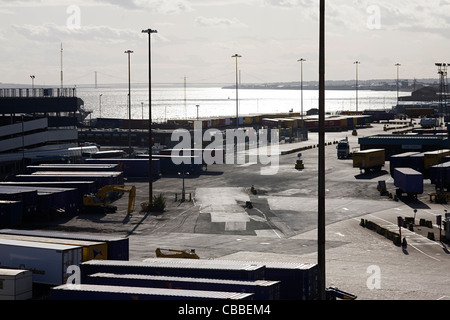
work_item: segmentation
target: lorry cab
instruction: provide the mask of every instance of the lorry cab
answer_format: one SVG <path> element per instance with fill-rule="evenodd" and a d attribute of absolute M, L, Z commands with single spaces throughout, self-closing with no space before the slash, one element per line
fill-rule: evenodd
<path fill-rule="evenodd" d="M 337 146 L 337 153 L 338 159 L 348 159 L 350 155 L 350 145 L 348 139 L 348 138 L 345 139 L 340 141 Z"/>

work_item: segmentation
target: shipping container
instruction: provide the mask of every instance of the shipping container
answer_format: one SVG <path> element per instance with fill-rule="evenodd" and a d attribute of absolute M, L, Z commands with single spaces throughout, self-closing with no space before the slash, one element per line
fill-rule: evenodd
<path fill-rule="evenodd" d="M 86 284 L 123 286 L 163 288 L 170 288 L 196 290 L 235 292 L 253 293 L 255 300 L 279 300 L 280 290 L 280 281 L 275 281 L 258 280 L 252 281 L 244 281 L 221 279 L 193 278 L 191 277 L 175 277 L 151 275 L 122 274 L 102 273 L 97 273 L 88 276 Z"/>
<path fill-rule="evenodd" d="M 0 182 L 0 186 L 22 187 L 27 186 L 39 188 L 49 188 L 72 189 L 77 189 L 78 199 L 79 203 L 82 204 L 84 195 L 89 194 L 96 193 L 98 190 L 94 181 L 65 181 L 61 182 L 57 181 L 49 182 L 43 181 L 39 182 L 35 182 L 31 181 L 25 182 L 16 181 L 14 182 Z"/>
<path fill-rule="evenodd" d="M 94 153 L 89 154 L 91 158 L 97 158 L 95 159 L 106 158 L 122 158 L 125 156 L 125 152 L 122 150 L 111 150 L 107 151 L 101 151 Z"/>
<path fill-rule="evenodd" d="M 219 264 L 209 265 L 204 265 L 193 262 L 185 261 L 182 263 L 161 263 L 161 260 L 155 262 L 151 261 L 147 262 L 133 261 L 125 261 L 91 260 L 81 264 L 81 273 L 82 283 L 85 283 L 88 276 L 95 273 L 103 272 L 107 273 L 126 274 L 157 275 L 203 278 L 223 279 L 236 280 L 264 280 L 265 269 L 264 265 L 256 265 L 252 264 L 242 265 L 223 265 Z M 164 260 L 174 260 L 172 259 L 161 259 Z"/>
<path fill-rule="evenodd" d="M 407 165 L 405 165 L 405 167 L 409 167 L 419 172 L 424 173 L 424 159 L 425 153 L 417 153 L 419 154 L 411 155 L 407 160 Z"/>
<path fill-rule="evenodd" d="M 194 156 L 182 156 L 158 155 L 154 155 L 152 157 L 160 160 L 160 171 L 162 175 L 178 175 L 183 173 L 183 171 L 190 174 L 197 175 L 201 174 L 203 165 L 203 161 L 200 157 Z"/>
<path fill-rule="evenodd" d="M 317 283 L 318 271 L 318 266 L 314 264 L 293 263 L 275 262 L 250 261 L 220 260 L 199 260 L 193 260 L 189 261 L 189 265 L 200 265 L 204 267 L 219 266 L 224 266 L 225 268 L 238 267 L 244 267 L 249 265 L 264 265 L 264 280 L 269 281 L 281 281 L 280 286 L 280 300 L 314 300 L 318 299 L 318 287 Z M 186 265 L 186 259 L 172 259 L 150 258 L 144 260 L 144 262 L 162 265 Z"/>
<path fill-rule="evenodd" d="M 450 162 L 446 162 L 441 164 L 437 165 L 431 167 L 429 171 L 429 177 L 431 181 L 432 185 L 433 183 L 437 189 L 444 189 L 448 191 L 450 190 Z"/>
<path fill-rule="evenodd" d="M 406 168 L 410 167 L 411 163 L 410 159 L 408 159 L 412 156 L 419 154 L 418 152 L 408 152 L 400 154 L 394 155 L 389 158 L 390 172 L 391 176 L 394 177 L 394 170 L 397 168 Z"/>
<path fill-rule="evenodd" d="M 0 239 L 0 265 L 7 268 L 31 270 L 33 273 L 33 283 L 49 285 L 60 285 L 66 282 L 69 275 L 67 273 L 67 267 L 72 266 L 79 266 L 82 262 L 82 247 L 65 245 L 14 240 Z"/>
<path fill-rule="evenodd" d="M 64 239 L 83 240 L 97 242 L 105 242 L 107 245 L 107 260 L 121 260 L 125 261 L 129 260 L 129 238 L 115 237 L 108 236 L 102 235 L 95 235 L 76 233 L 66 233 L 54 231 L 26 230 L 12 229 L 0 229 L 0 234 L 22 235 L 26 235 L 39 237 L 58 238 Z"/>
<path fill-rule="evenodd" d="M 82 260 L 83 262 L 91 260 L 105 260 L 108 258 L 107 245 L 105 242 L 95 242 L 91 241 L 70 239 L 54 238 L 41 237 L 35 236 L 22 235 L 0 234 L 0 239 L 4 239 L 24 241 L 34 242 L 49 243 L 68 245 L 74 246 L 78 246 L 82 247 Z"/>
<path fill-rule="evenodd" d="M 431 167 L 438 164 L 442 163 L 442 159 L 446 156 L 450 155 L 450 150 L 446 149 L 442 150 L 439 150 L 427 152 L 425 152 L 424 157 L 424 169 L 427 170 Z"/>
<path fill-rule="evenodd" d="M 359 151 L 353 153 L 353 167 L 367 172 L 372 170 L 377 171 L 381 170 L 385 163 L 385 149 L 368 149 L 370 150 Z"/>
<path fill-rule="evenodd" d="M 149 155 L 142 155 L 142 157 L 134 159 L 125 159 L 127 158 L 119 159 L 85 159 L 85 163 L 89 164 L 94 163 L 101 164 L 114 163 L 119 166 L 119 171 L 122 171 L 125 177 L 148 177 L 149 167 Z M 152 158 L 152 170 L 154 179 L 159 178 L 160 174 L 160 160 Z"/>
<path fill-rule="evenodd" d="M 26 220 L 33 217 L 37 214 L 39 205 L 38 196 L 37 191 L 26 191 L 14 190 L 10 188 L 2 188 L 0 191 L 0 200 L 14 201 L 18 201 L 22 203 L 22 220 Z"/>
<path fill-rule="evenodd" d="M 29 300 L 33 297 L 32 282 L 32 273 L 30 270 L 26 270 L 10 269 L 0 268 L 0 300 L 4 301 L 7 300 Z"/>
<path fill-rule="evenodd" d="M 116 171 L 121 171 L 118 164 L 96 164 L 92 163 L 90 164 L 51 164 L 31 165 L 26 168 L 28 173 L 33 173 L 37 171 L 87 171 L 102 172 L 109 171 L 107 172 Z"/>
<path fill-rule="evenodd" d="M 0 200 L 0 226 L 5 227 L 19 227 L 22 223 L 23 205 L 21 201 L 12 201 Z"/>
<path fill-rule="evenodd" d="M 76 189 L 50 188 L 43 188 L 28 186 L 10 186 L 0 185 L 0 193 L 6 190 L 21 192 L 37 192 L 38 202 L 38 210 L 32 218 L 48 218 L 58 212 L 63 211 L 70 214 L 76 213 L 79 205 L 78 190 Z"/>
<path fill-rule="evenodd" d="M 404 193 L 406 193 L 410 196 L 416 196 L 419 194 L 423 194 L 424 188 L 423 178 L 423 174 L 413 169 L 409 168 L 395 168 L 394 171 L 394 183 L 397 188 L 397 195 L 400 196 Z"/>
<path fill-rule="evenodd" d="M 25 182 L 29 182 L 31 181 L 36 182 L 61 181 L 59 182 L 72 181 L 94 181 L 96 185 L 97 190 L 107 185 L 124 185 L 124 177 L 122 172 L 108 173 L 107 172 L 101 173 L 92 173 L 79 172 L 75 173 L 63 172 L 54 172 L 46 174 L 36 172 L 36 173 L 29 175 L 17 175 L 13 177 L 13 181 Z"/>
<path fill-rule="evenodd" d="M 51 300 L 87 300 L 91 301 L 98 300 L 150 300 L 178 300 L 182 301 L 193 300 L 253 300 L 253 294 L 248 293 L 230 292 L 201 291 L 195 290 L 162 289 L 158 288 L 127 287 L 117 286 L 104 286 L 83 284 L 79 285 L 69 285 L 55 287 L 51 289 Z"/>

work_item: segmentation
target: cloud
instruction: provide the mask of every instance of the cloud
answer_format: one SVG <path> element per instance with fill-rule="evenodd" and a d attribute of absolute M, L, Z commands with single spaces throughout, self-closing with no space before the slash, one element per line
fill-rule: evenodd
<path fill-rule="evenodd" d="M 305 7 L 309 7 L 313 6 L 317 7 L 318 6 L 318 2 L 317 1 L 309 0 L 263 0 L 263 4 L 266 5 L 275 7 L 286 8 Z"/>
<path fill-rule="evenodd" d="M 214 18 L 199 17 L 195 19 L 195 23 L 199 26 L 204 27 L 225 27 L 223 28 L 232 27 L 245 27 L 246 25 L 235 18 L 231 19 L 212 17 Z"/>
<path fill-rule="evenodd" d="M 149 10 L 154 13 L 165 14 L 177 14 L 185 12 L 188 12 L 193 10 L 188 0 L 95 0 L 98 2 L 114 5 L 128 9 L 134 10 L 139 9 L 145 9 Z"/>
<path fill-rule="evenodd" d="M 65 26 L 60 26 L 53 23 L 48 23 L 41 25 L 31 25 L 27 24 L 23 25 L 13 25 L 11 26 L 13 30 L 30 40 L 42 42 L 54 42 L 55 40 L 68 39 L 82 41 L 100 41 L 104 43 L 119 43 L 127 41 L 131 39 L 138 39 L 142 35 L 135 30 L 127 29 L 118 29 L 105 26 L 84 26 L 77 29 L 72 29 Z"/>

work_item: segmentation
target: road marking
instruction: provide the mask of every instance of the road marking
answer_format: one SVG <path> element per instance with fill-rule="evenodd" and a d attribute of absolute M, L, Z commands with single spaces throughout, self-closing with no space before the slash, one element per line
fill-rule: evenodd
<path fill-rule="evenodd" d="M 255 209 L 263 215 L 267 222 L 269 222 L 266 216 L 260 209 L 254 207 L 254 209 Z M 269 224 L 270 226 L 272 231 L 276 234 L 279 239 L 281 239 L 281 237 L 276 231 L 270 224 L 270 222 Z"/>
<path fill-rule="evenodd" d="M 414 238 L 428 241 L 429 244 L 434 244 L 439 245 L 439 244 L 425 237 L 410 231 L 410 230 L 403 228 L 402 227 L 402 232 L 403 232 L 414 235 Z M 415 249 L 419 252 L 428 257 L 437 261 L 442 261 L 426 253 L 419 249 L 415 246 L 409 243 L 407 244 L 411 246 L 411 247 Z M 379 217 L 373 216 L 375 215 L 370 214 L 370 216 L 383 221 L 389 225 L 390 226 L 396 226 L 394 223 L 390 222 Z"/>

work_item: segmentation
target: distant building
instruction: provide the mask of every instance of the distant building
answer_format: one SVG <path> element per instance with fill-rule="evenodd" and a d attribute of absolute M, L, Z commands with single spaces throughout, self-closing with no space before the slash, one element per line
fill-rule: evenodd
<path fill-rule="evenodd" d="M 438 93 L 439 89 L 435 87 L 429 86 L 425 86 L 413 92 L 412 92 L 411 96 L 398 97 L 400 101 L 407 101 L 422 102 L 426 102 L 439 101 L 439 97 Z"/>
<path fill-rule="evenodd" d="M 48 156 L 65 156 L 72 157 L 82 153 L 78 150 L 78 123 L 82 120 L 84 103 L 82 99 L 76 97 L 75 89 L 9 89 L 0 89 L 0 176 L 4 176 L 18 172 L 28 163 L 39 157 Z"/>

